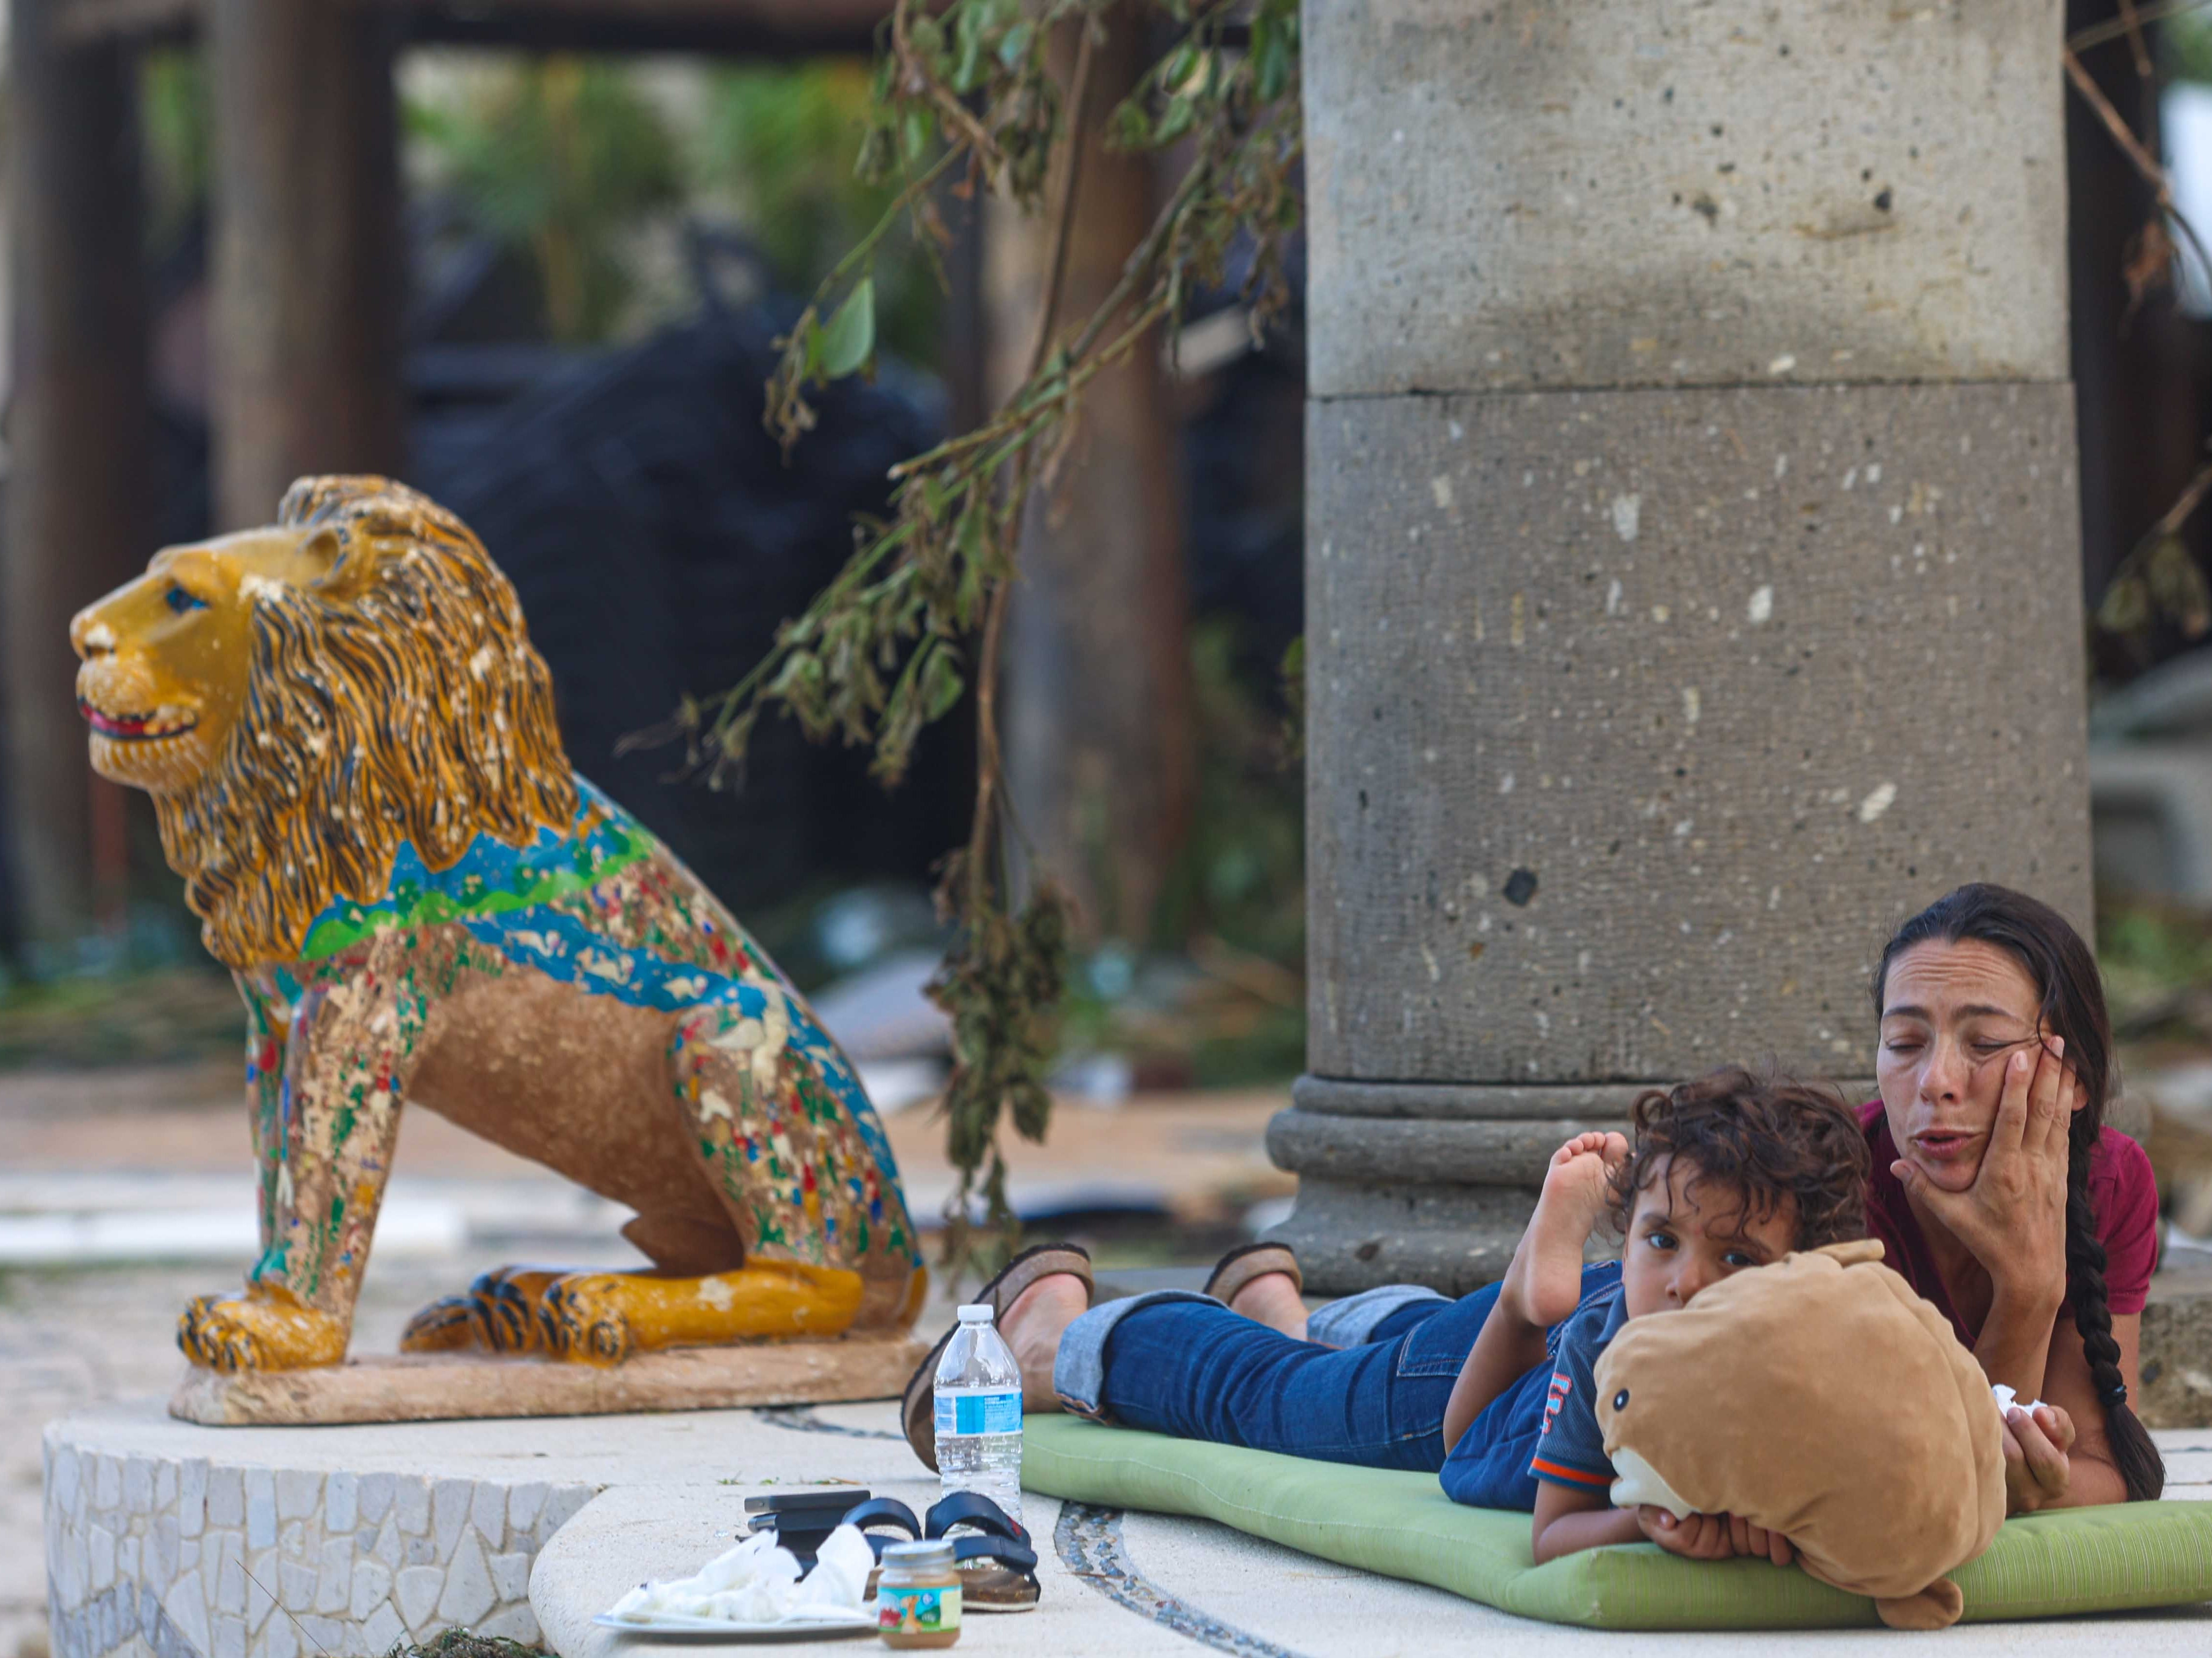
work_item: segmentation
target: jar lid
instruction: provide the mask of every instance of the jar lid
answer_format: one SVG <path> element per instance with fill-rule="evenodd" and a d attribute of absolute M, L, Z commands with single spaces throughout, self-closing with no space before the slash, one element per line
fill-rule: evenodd
<path fill-rule="evenodd" d="M 954 1564 L 955 1554 L 953 1543 L 945 1540 L 923 1540 L 888 1545 L 883 1552 L 882 1563 L 886 1568 L 895 1565 L 903 1568 L 923 1570 L 950 1568 Z"/>

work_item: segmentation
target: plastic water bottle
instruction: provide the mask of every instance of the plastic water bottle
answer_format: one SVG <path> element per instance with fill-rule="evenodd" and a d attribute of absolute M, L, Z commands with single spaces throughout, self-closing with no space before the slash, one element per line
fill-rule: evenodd
<path fill-rule="evenodd" d="M 994 1501 L 1012 1520 L 1021 1521 L 1022 1388 L 1018 1367 L 1008 1346 L 994 1328 L 993 1309 L 987 1304 L 969 1304 L 957 1309 L 958 1325 L 940 1361 L 933 1385 L 935 1432 L 942 1494 L 969 1490 Z"/>

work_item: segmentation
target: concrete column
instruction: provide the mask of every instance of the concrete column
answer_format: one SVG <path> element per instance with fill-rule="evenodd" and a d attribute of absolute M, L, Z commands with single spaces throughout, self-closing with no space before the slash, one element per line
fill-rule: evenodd
<path fill-rule="evenodd" d="M 1313 0 L 1304 9 L 1310 252 L 1308 580 L 1310 1069 L 1269 1135 L 1275 1158 L 1302 1175 L 1297 1210 L 1280 1230 L 1325 1291 L 1412 1278 L 1462 1291 L 1502 1271 L 1549 1151 L 1577 1125 L 1616 1122 L 1637 1091 L 1738 1059 L 1871 1089 L 1869 969 L 1890 926 L 1958 881 L 1997 878 L 2090 919 L 2075 465 L 2068 332 L 2057 0 L 1899 7 L 1870 0 L 1796 9 L 1735 0 L 1677 9 L 1637 0 Z"/>

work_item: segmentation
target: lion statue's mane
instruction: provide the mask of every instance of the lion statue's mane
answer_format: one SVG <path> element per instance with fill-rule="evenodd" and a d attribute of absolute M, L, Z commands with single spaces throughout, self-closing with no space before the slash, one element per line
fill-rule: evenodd
<path fill-rule="evenodd" d="M 385 897 L 397 849 L 407 841 L 432 870 L 451 866 L 480 832 L 520 847 L 543 826 L 566 832 L 578 812 L 577 788 L 559 737 L 549 671 L 528 641 L 515 592 L 465 525 L 424 496 L 380 477 L 325 477 L 295 482 L 280 507 L 279 525 L 333 531 L 341 551 L 329 574 L 309 587 L 250 580 L 240 598 L 252 606 L 252 663 L 246 704 L 216 765 L 185 789 L 155 796 L 161 840 L 212 954 L 234 969 L 299 958 L 312 920 L 339 896 L 369 904 Z"/>

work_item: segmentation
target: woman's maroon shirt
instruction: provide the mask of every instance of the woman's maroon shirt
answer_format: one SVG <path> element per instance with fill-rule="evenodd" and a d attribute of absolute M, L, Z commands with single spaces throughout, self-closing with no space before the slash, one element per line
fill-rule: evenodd
<path fill-rule="evenodd" d="M 2108 1254 L 2106 1278 L 2110 1310 L 2117 1317 L 2141 1313 L 2157 1255 L 2158 1199 L 2151 1164 L 2139 1144 L 2111 1127 L 2103 1129 L 2091 1161 L 2090 1194 L 2099 1234 Z M 1955 1312 L 1934 1265 L 1923 1230 L 1909 1208 L 1902 1184 L 1890 1170 L 1899 1156 L 1880 1099 L 1859 1108 L 1859 1120 L 1873 1156 L 1867 1206 L 1867 1234 L 1885 1244 L 1885 1261 L 1949 1319 L 1962 1342 L 1971 1348 L 1977 1337 Z"/>

